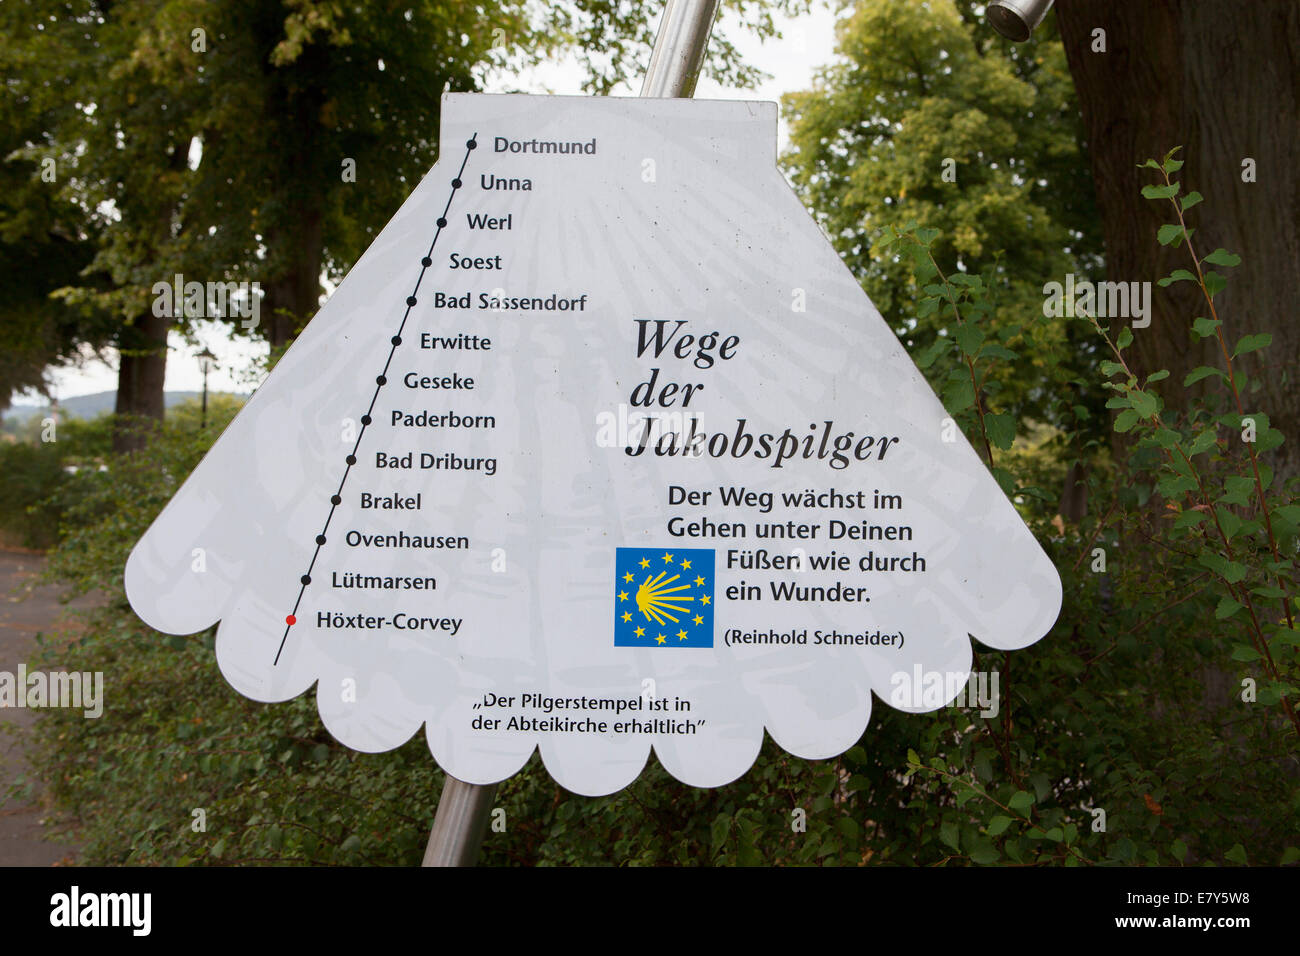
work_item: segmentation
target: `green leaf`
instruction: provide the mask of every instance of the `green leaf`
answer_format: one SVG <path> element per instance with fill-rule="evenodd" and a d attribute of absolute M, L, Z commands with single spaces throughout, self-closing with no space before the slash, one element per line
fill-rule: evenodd
<path fill-rule="evenodd" d="M 1233 358 L 1271 345 L 1272 337 L 1270 333 L 1259 333 L 1244 336 L 1237 344 L 1232 356 Z"/>
<path fill-rule="evenodd" d="M 717 854 L 725 844 L 730 830 L 730 817 L 724 813 L 720 813 L 711 824 L 711 837 L 713 853 Z"/>
<path fill-rule="evenodd" d="M 972 407 L 975 400 L 974 387 L 968 375 L 951 380 L 945 387 L 943 395 L 945 405 L 952 411 L 959 411 Z"/>
<path fill-rule="evenodd" d="M 1171 855 L 1180 862 L 1186 859 L 1188 851 L 1186 844 L 1180 839 L 1175 839 L 1172 843 L 1170 849 Z"/>
<path fill-rule="evenodd" d="M 1244 606 L 1230 597 L 1224 596 L 1219 602 L 1215 612 L 1215 616 L 1216 620 L 1224 620 L 1231 617 L 1243 608 Z"/>
<path fill-rule="evenodd" d="M 1242 844 L 1238 843 L 1224 854 L 1226 860 L 1244 865 L 1247 865 L 1247 856 Z"/>
<path fill-rule="evenodd" d="M 1163 476 L 1156 482 L 1156 490 L 1163 496 L 1167 498 L 1176 498 L 1183 494 L 1197 490 L 1198 486 L 1194 478 L 1184 475 L 1171 474 Z"/>
<path fill-rule="evenodd" d="M 1151 437 L 1159 447 L 1166 449 L 1172 449 L 1177 446 L 1180 437 L 1178 432 L 1166 427 L 1158 427 L 1153 433 Z"/>
<path fill-rule="evenodd" d="M 1151 374 L 1147 379 L 1147 385 L 1164 379 L 1169 377 L 1170 373 L 1168 370 L 1160 370 Z"/>
<path fill-rule="evenodd" d="M 985 335 L 981 328 L 971 323 L 966 323 L 959 327 L 954 335 L 959 347 L 965 355 L 973 357 L 978 353 L 980 345 L 984 342 Z"/>
<path fill-rule="evenodd" d="M 997 836 L 1005 832 L 1012 822 L 1012 818 L 1005 815 L 997 815 L 992 818 L 987 829 L 988 836 Z"/>
<path fill-rule="evenodd" d="M 1223 507 L 1216 507 L 1215 511 L 1219 524 L 1228 540 L 1236 536 L 1242 525 L 1242 519 L 1233 512 Z"/>
<path fill-rule="evenodd" d="M 986 841 L 978 841 L 969 849 L 969 857 L 975 863 L 981 865 L 991 865 L 997 863 L 1000 857 L 996 848 L 990 843 Z"/>
<path fill-rule="evenodd" d="M 1284 851 L 1278 865 L 1285 866 L 1300 861 L 1300 848 L 1294 847 L 1287 847 Z"/>
<path fill-rule="evenodd" d="M 1192 328 L 1193 333 L 1200 338 L 1204 338 L 1214 334 L 1221 322 L 1220 320 L 1201 317 L 1197 317 L 1194 322 Z"/>
<path fill-rule="evenodd" d="M 1250 503 L 1255 487 L 1253 478 L 1249 476 L 1229 476 L 1224 481 L 1224 494 L 1217 499 L 1220 503 L 1242 506 L 1246 506 Z"/>
<path fill-rule="evenodd" d="M 1227 283 L 1225 278 L 1216 272 L 1211 271 L 1204 274 L 1205 288 L 1207 293 L 1212 298 L 1219 292 L 1226 288 Z"/>
<path fill-rule="evenodd" d="M 1176 269 L 1169 276 L 1156 281 L 1162 287 L 1166 287 L 1176 282 L 1185 281 L 1198 282 L 1197 277 L 1191 272 L 1185 269 Z"/>
<path fill-rule="evenodd" d="M 1234 646 L 1231 658 L 1235 661 L 1249 663 L 1260 659 L 1263 656 L 1251 646 L 1244 644 L 1238 644 Z"/>
<path fill-rule="evenodd" d="M 1162 225 L 1158 230 L 1157 239 L 1161 245 L 1169 245 L 1172 243 L 1180 243 L 1183 235 L 1183 225 L 1174 223 Z"/>
<path fill-rule="evenodd" d="M 1134 390 L 1131 394 L 1134 409 L 1142 419 L 1149 419 L 1156 415 L 1158 408 L 1158 402 L 1156 397 L 1144 391 Z"/>
<path fill-rule="evenodd" d="M 1215 367 L 1205 366 L 1199 366 L 1191 371 L 1185 378 L 1184 385 L 1186 387 L 1212 375 L 1217 376 L 1224 381 L 1228 380 L 1225 372 Z"/>
<path fill-rule="evenodd" d="M 984 421 L 987 434 L 990 441 L 994 446 L 1002 450 L 1010 449 L 1014 441 L 1016 430 L 1015 420 L 1011 414 L 1007 413 L 985 415 Z"/>
<path fill-rule="evenodd" d="M 1198 434 L 1193 441 L 1189 449 L 1189 457 L 1202 453 L 1215 446 L 1217 437 L 1216 429 L 1212 428 L 1208 428 Z"/>
<path fill-rule="evenodd" d="M 1218 553 L 1211 551 L 1202 551 L 1198 556 L 1198 560 L 1201 564 L 1217 574 L 1221 577 L 1225 576 L 1228 563 L 1227 559 Z"/>
<path fill-rule="evenodd" d="M 1008 803 L 1009 808 L 1016 811 L 1024 811 L 1029 809 L 1033 804 L 1033 797 L 1027 792 L 1022 790 L 1016 792 L 1011 798 Z"/>
<path fill-rule="evenodd" d="M 1170 199 L 1179 193 L 1180 186 L 1177 182 L 1169 185 L 1147 185 L 1142 187 L 1141 193 L 1144 198 L 1153 199 Z"/>
<path fill-rule="evenodd" d="M 1192 191 L 1180 200 L 1181 211 L 1185 212 L 1188 209 L 1203 201 L 1203 195 L 1196 191 Z"/>
<path fill-rule="evenodd" d="M 1190 509 L 1180 513 L 1173 526 L 1176 530 L 1180 530 L 1196 526 L 1205 521 L 1207 516 L 1204 512 Z"/>
<path fill-rule="evenodd" d="M 1218 248 L 1203 259 L 1202 262 L 1225 267 L 1234 267 L 1240 264 L 1241 260 L 1240 256 L 1228 252 L 1224 249 Z"/>
<path fill-rule="evenodd" d="M 1131 329 L 1127 326 L 1122 328 L 1117 337 L 1116 344 L 1118 349 L 1123 349 L 1129 346 L 1133 341 L 1133 335 Z"/>
<path fill-rule="evenodd" d="M 1115 432 L 1120 433 L 1127 433 L 1138 422 L 1140 417 L 1136 410 L 1130 409 L 1126 409 L 1117 416 L 1113 427 Z"/>
<path fill-rule="evenodd" d="M 959 831 L 956 823 L 950 822 L 941 823 L 940 834 L 940 838 L 942 842 L 956 852 L 960 852 L 960 848 Z"/>
<path fill-rule="evenodd" d="M 918 367 L 923 370 L 929 368 L 945 352 L 951 347 L 951 341 L 945 337 L 939 337 L 936 341 L 921 351 L 915 360 Z"/>
<path fill-rule="evenodd" d="M 1012 360 L 1018 358 L 1018 354 L 1002 345 L 995 343 L 984 345 L 980 354 L 983 359 L 995 359 Z"/>

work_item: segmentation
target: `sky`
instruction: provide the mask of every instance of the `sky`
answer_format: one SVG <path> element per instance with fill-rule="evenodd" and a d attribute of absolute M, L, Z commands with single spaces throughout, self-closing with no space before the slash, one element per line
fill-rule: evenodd
<path fill-rule="evenodd" d="M 835 16 L 823 0 L 814 0 L 811 12 L 798 18 L 776 18 L 781 37 L 763 42 L 738 29 L 726 19 L 723 28 L 748 62 L 771 76 L 754 90 L 727 88 L 702 77 L 695 94 L 699 99 L 766 100 L 778 102 L 784 93 L 808 89 L 815 70 L 833 59 Z M 266 354 L 267 345 L 231 336 L 224 322 L 197 322 L 196 345 L 175 334 L 171 335 L 165 387 L 169 391 L 199 391 L 203 381 L 198 354 L 205 346 L 217 357 L 216 368 L 209 373 L 208 386 L 213 391 L 249 392 L 257 384 L 252 370 L 255 359 Z M 59 400 L 116 389 L 115 355 L 110 350 L 107 354 L 111 364 L 92 357 L 80 368 L 52 369 L 49 377 L 54 384 L 53 393 Z M 541 67 L 522 78 L 511 77 L 509 86 L 535 92 L 581 94 L 581 73 L 573 63 L 558 63 Z M 14 396 L 13 405 L 45 405 L 43 397 L 31 393 Z M 637 88 L 620 90 L 617 95 L 635 95 Z M 487 92 L 497 91 L 489 84 Z"/>

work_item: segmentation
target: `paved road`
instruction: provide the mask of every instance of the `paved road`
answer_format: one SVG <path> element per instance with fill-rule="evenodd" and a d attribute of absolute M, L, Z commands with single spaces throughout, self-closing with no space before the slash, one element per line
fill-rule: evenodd
<path fill-rule="evenodd" d="M 42 795 L 38 792 L 33 802 L 23 806 L 6 798 L 9 785 L 28 769 L 23 753 L 27 730 L 39 716 L 39 710 L 2 708 L 0 712 L 0 866 L 34 866 L 67 865 L 76 862 L 77 848 L 69 843 L 50 838 L 40 821 L 45 812 Z M 36 632 L 49 634 L 68 609 L 90 606 L 95 602 L 93 597 L 81 598 L 69 605 L 59 603 L 60 588 L 39 584 L 37 578 L 44 566 L 44 558 L 38 554 L 0 549 L 0 671 L 16 674 L 18 663 L 30 663 L 34 658 Z"/>

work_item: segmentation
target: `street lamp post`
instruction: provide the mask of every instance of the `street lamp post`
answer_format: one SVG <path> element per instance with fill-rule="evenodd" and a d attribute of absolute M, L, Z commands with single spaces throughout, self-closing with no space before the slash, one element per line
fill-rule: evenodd
<path fill-rule="evenodd" d="M 208 401 L 208 375 L 215 362 L 216 357 L 206 346 L 197 356 L 203 376 L 201 407 L 201 429 L 206 429 Z"/>

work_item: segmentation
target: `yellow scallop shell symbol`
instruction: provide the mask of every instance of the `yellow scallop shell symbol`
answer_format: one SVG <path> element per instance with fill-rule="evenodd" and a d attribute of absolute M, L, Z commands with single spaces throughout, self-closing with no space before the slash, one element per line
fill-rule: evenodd
<path fill-rule="evenodd" d="M 690 585 L 686 584 L 672 587 L 673 583 L 679 580 L 680 575 L 667 576 L 669 572 L 665 571 L 651 578 L 647 578 L 639 587 L 636 594 L 636 604 L 638 609 L 648 620 L 652 620 L 661 625 L 668 621 L 676 623 L 679 619 L 675 614 L 683 614 L 688 610 L 684 602 L 694 602 L 694 597 L 676 593 L 690 590 Z"/>

